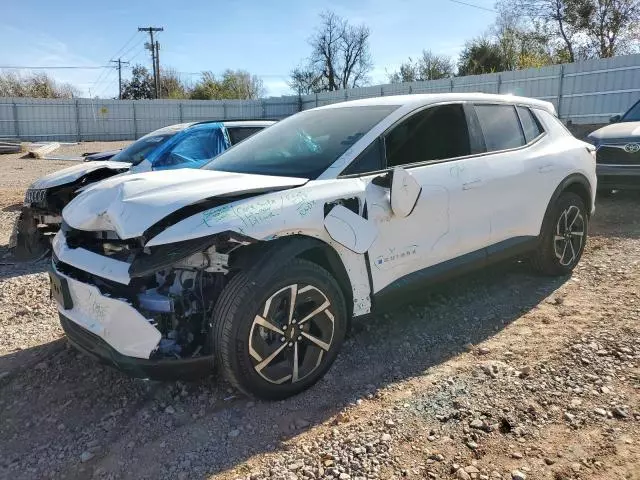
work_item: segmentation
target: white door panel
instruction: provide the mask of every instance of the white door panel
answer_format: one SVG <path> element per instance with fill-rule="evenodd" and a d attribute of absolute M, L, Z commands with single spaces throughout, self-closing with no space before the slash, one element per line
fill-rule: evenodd
<path fill-rule="evenodd" d="M 485 209 L 477 201 L 482 192 L 482 188 L 463 190 L 463 180 L 474 173 L 473 158 L 410 168 L 408 170 L 423 188 L 416 205 L 409 216 L 403 218 L 392 214 L 389 199 L 389 189 L 371 184 L 367 187 L 366 194 L 368 218 L 378 226 L 378 235 L 369 250 L 369 256 L 375 293 L 396 280 L 412 273 L 484 247 L 490 236 Z M 463 162 L 463 172 L 456 168 L 457 162 Z"/>

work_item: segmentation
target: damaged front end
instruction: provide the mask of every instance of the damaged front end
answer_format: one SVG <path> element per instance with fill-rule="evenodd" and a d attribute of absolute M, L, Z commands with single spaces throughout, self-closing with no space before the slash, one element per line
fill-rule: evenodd
<path fill-rule="evenodd" d="M 13 228 L 9 243 L 9 247 L 12 251 L 14 257 L 20 260 L 32 260 L 41 258 L 48 254 L 51 249 L 51 241 L 59 229 L 62 222 L 62 209 L 78 194 L 79 190 L 91 184 L 127 170 L 125 169 L 103 169 L 92 171 L 70 183 L 44 188 L 29 188 L 26 193 L 22 208 Z"/>
<path fill-rule="evenodd" d="M 143 239 L 120 240 L 114 232 L 91 232 L 74 230 L 64 225 L 63 232 L 56 236 L 52 266 L 52 290 L 57 297 L 62 325 L 71 343 L 81 350 L 137 377 L 148 378 L 181 378 L 199 376 L 210 372 L 213 362 L 211 335 L 213 309 L 217 299 L 234 272 L 233 251 L 254 241 L 237 234 L 228 233 L 157 247 L 143 247 Z M 60 292 L 54 287 L 59 284 Z"/>

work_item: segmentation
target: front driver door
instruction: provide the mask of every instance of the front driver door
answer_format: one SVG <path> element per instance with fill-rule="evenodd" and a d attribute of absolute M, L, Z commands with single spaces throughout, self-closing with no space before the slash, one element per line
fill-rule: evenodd
<path fill-rule="evenodd" d="M 368 251 L 374 294 L 396 282 L 398 286 L 411 279 L 410 275 L 453 258 L 459 254 L 461 241 L 459 224 L 466 219 L 464 212 L 460 212 L 465 176 L 454 173 L 453 167 L 462 162 L 468 165 L 467 171 L 473 168 L 469 158 L 456 158 L 468 156 L 472 151 L 463 104 L 448 104 L 430 107 L 414 114 L 394 127 L 384 135 L 383 154 L 387 167 L 403 167 L 423 187 L 414 209 L 407 217 L 401 217 L 392 213 L 390 201 L 390 188 L 382 173 L 366 175 L 366 205 L 368 218 L 378 227 L 378 236 Z M 488 225 L 484 232 L 488 237 Z M 472 196 L 475 190 L 468 190 Z"/>

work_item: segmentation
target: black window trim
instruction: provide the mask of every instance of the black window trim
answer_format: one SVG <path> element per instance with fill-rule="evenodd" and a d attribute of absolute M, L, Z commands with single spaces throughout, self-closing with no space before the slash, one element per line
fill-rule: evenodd
<path fill-rule="evenodd" d="M 525 140 L 525 146 L 534 143 L 539 137 L 543 136 L 546 132 L 542 124 L 530 107 L 522 105 L 515 105 L 516 113 L 518 117 L 523 135 Z M 518 107 L 526 110 L 530 113 L 534 120 L 534 121 L 539 128 L 541 132 L 529 142 L 526 141 L 526 135 L 524 131 L 524 127 L 521 115 Z"/>
<path fill-rule="evenodd" d="M 346 170 L 353 162 L 357 161 L 360 157 L 373 142 L 379 138 L 382 140 L 383 154 L 383 163 L 387 166 L 386 152 L 386 144 L 385 139 L 389 132 L 401 123 L 411 117 L 427 109 L 445 105 L 462 105 L 467 123 L 469 121 L 466 104 L 473 103 L 468 101 L 461 100 L 459 101 L 444 101 L 420 106 L 408 112 L 388 127 L 371 142 L 346 166 L 336 178 L 341 179 L 359 178 L 382 174 L 391 171 L 394 167 L 386 167 L 380 170 L 357 174 L 342 175 L 342 172 Z M 429 160 L 402 165 L 402 168 L 409 169 L 434 164 L 459 160 L 473 157 L 479 154 L 468 155 L 443 159 Z M 473 140 L 470 133 L 470 147 L 472 146 Z"/>
<path fill-rule="evenodd" d="M 461 100 L 459 101 L 444 101 L 422 106 L 408 112 L 404 116 L 397 120 L 367 145 L 363 149 L 342 171 L 345 171 L 351 164 L 359 159 L 361 154 L 378 138 L 382 138 L 384 156 L 383 161 L 386 166 L 386 147 L 384 140 L 389 131 L 411 116 L 429 108 L 445 105 L 458 104 L 462 105 L 464 109 L 468 124 L 470 140 L 470 147 L 473 147 L 473 141 L 471 129 L 471 124 L 472 120 L 466 110 L 472 110 L 475 117 L 475 121 L 479 122 L 475 108 L 475 104 L 487 105 L 512 106 L 515 110 L 523 137 L 524 139 L 524 132 L 516 106 L 520 106 L 532 110 L 538 107 L 527 104 L 520 103 L 473 100 Z M 481 152 L 468 155 L 443 159 L 424 161 L 400 166 L 405 169 L 411 169 L 419 167 L 474 158 L 479 158 L 484 156 L 516 151 L 528 148 L 535 144 L 548 135 L 541 121 L 536 118 L 543 132 L 531 141 L 521 146 L 508 149 Z M 387 173 L 396 167 L 387 167 L 380 170 L 363 173 L 344 175 L 341 173 L 337 175 L 336 179 L 347 179 L 367 177 Z M 481 142 L 485 142 L 483 134 Z"/>

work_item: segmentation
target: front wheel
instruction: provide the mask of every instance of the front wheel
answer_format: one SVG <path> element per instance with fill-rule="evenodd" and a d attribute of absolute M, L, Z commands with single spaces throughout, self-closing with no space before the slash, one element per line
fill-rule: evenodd
<path fill-rule="evenodd" d="M 584 202 L 576 193 L 566 192 L 561 194 L 557 201 L 548 211 L 543 222 L 542 232 L 539 245 L 532 257 L 532 265 L 540 272 L 551 275 L 565 275 L 571 272 L 580 260 L 586 244 L 588 224 L 588 216 Z"/>
<path fill-rule="evenodd" d="M 229 283 L 217 301 L 213 319 L 213 342 L 218 364 L 226 378 L 237 388 L 245 393 L 266 399 L 282 399 L 300 392 L 311 386 L 323 376 L 336 358 L 346 333 L 347 315 L 344 297 L 336 281 L 327 271 L 315 264 L 301 259 L 294 259 L 285 266 L 272 264 L 262 268 L 260 272 L 240 272 Z"/>

